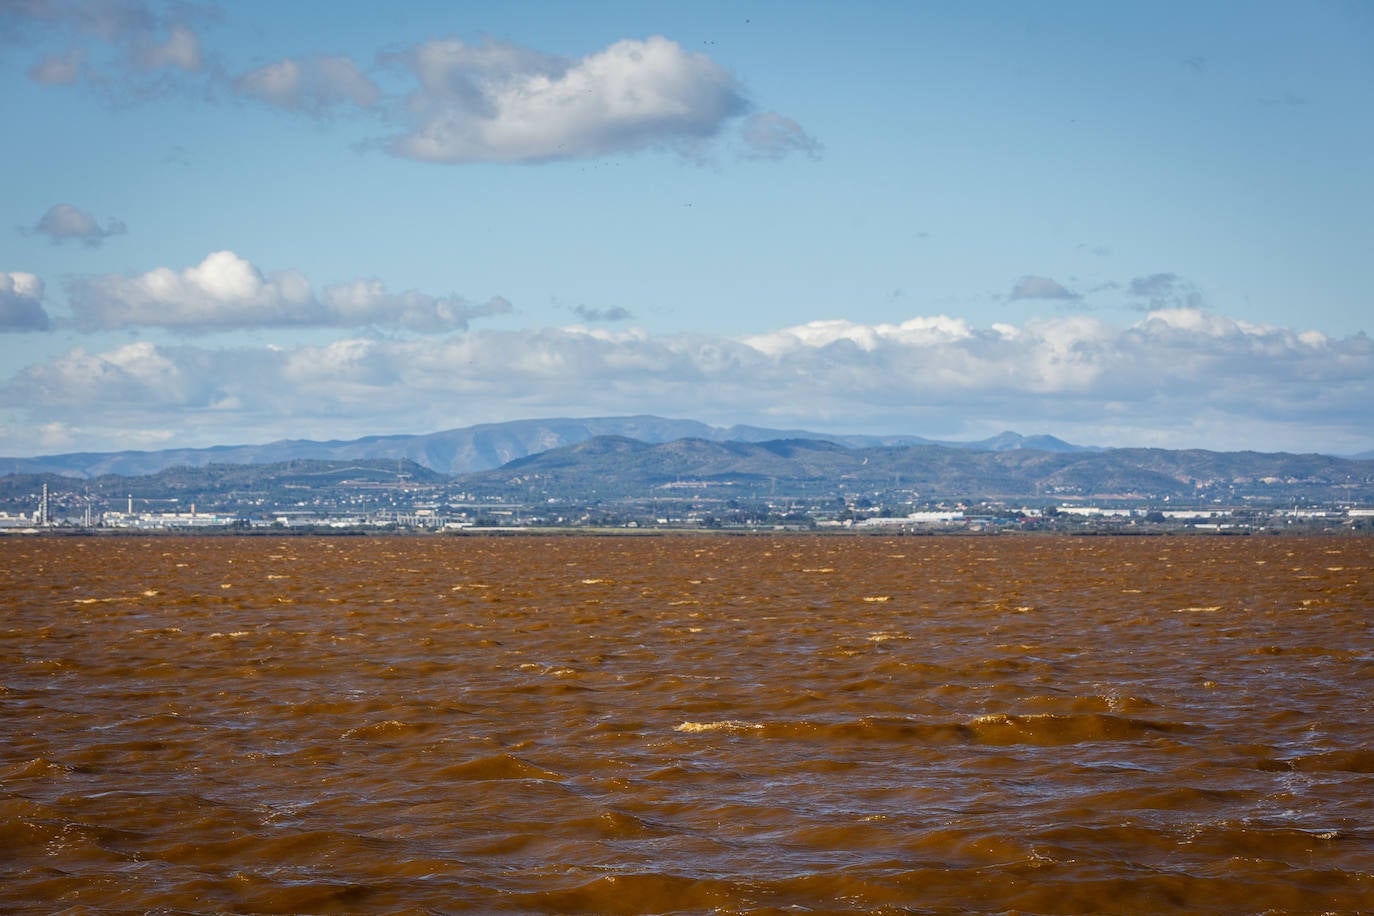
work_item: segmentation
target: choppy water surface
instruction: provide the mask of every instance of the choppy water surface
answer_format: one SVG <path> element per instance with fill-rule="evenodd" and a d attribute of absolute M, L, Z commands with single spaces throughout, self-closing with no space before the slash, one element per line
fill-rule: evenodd
<path fill-rule="evenodd" d="M 1374 909 L 1374 540 L 1301 538 L 910 538 L 789 536 L 447 539 L 11 539 L 0 543 L 0 910 L 20 912 L 923 912 L 1342 912 Z"/>

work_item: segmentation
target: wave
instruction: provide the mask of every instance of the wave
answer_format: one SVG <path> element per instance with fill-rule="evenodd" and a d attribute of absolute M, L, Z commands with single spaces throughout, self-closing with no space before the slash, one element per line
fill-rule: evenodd
<path fill-rule="evenodd" d="M 435 726 L 431 724 L 422 724 L 408 723 L 393 719 L 355 727 L 344 731 L 341 736 L 343 739 L 366 740 L 386 739 L 404 736 L 422 734 L 432 730 Z"/>
<path fill-rule="evenodd" d="M 1025 715 L 993 714 L 981 716 L 965 722 L 923 722 L 901 719 L 867 717 L 855 720 L 834 722 L 814 721 L 757 722 L 738 720 L 725 720 L 710 722 L 681 722 L 673 731 L 689 734 L 729 733 L 754 735 L 761 738 L 830 741 L 909 741 L 925 743 L 959 743 L 995 746 L 1016 745 L 1053 746 L 1095 742 L 1132 741 L 1192 730 L 1187 724 L 1094 713 L 1060 714 L 1039 713 Z"/>
<path fill-rule="evenodd" d="M 1283 759 L 1262 761 L 1259 765 L 1259 769 L 1274 771 L 1290 770 L 1311 773 L 1334 772 L 1345 772 L 1363 774 L 1374 773 L 1374 749 L 1360 748 L 1337 750 Z"/>
<path fill-rule="evenodd" d="M 476 759 L 453 765 L 439 770 L 435 775 L 444 779 L 479 781 L 514 780 L 534 780 L 563 781 L 566 776 L 546 769 L 512 755 L 504 753 Z"/>

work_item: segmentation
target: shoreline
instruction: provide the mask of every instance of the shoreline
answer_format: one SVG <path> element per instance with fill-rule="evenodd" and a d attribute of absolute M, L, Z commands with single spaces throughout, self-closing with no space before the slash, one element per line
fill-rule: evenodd
<path fill-rule="evenodd" d="M 1182 527 L 1153 530 L 903 530 L 894 528 L 874 529 L 755 529 L 568 527 L 480 528 L 441 530 L 414 528 L 394 529 L 308 527 L 294 528 L 204 528 L 144 529 L 108 528 L 65 528 L 0 530 L 0 538 L 94 538 L 204 538 L 208 539 L 309 538 L 346 538 L 413 539 L 456 538 L 466 539 L 546 537 L 654 538 L 706 537 L 717 538 L 788 537 L 809 538 L 1141 538 L 1178 537 L 1194 538 L 1281 537 L 1322 537 L 1361 538 L 1374 536 L 1374 530 L 1351 528 L 1263 528 L 1240 530 L 1196 530 Z"/>

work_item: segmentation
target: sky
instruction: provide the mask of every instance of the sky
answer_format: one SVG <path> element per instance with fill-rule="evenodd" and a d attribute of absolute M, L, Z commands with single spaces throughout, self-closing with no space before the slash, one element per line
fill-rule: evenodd
<path fill-rule="evenodd" d="M 653 414 L 708 422 L 973 440 L 1008 429 L 1093 445 L 1356 454 L 1374 446 L 1374 5 L 1363 2 L 860 2 L 319 3 L 0 0 L 0 454 L 15 456 L 416 433 L 515 419 Z"/>

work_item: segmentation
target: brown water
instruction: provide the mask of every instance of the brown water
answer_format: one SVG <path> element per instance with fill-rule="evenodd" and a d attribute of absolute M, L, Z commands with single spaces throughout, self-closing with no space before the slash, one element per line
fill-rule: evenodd
<path fill-rule="evenodd" d="M 317 539 L 11 539 L 0 542 L 0 911 L 33 913 L 858 912 L 1344 912 L 1374 910 L 1374 538 L 923 538 L 751 537 Z"/>

